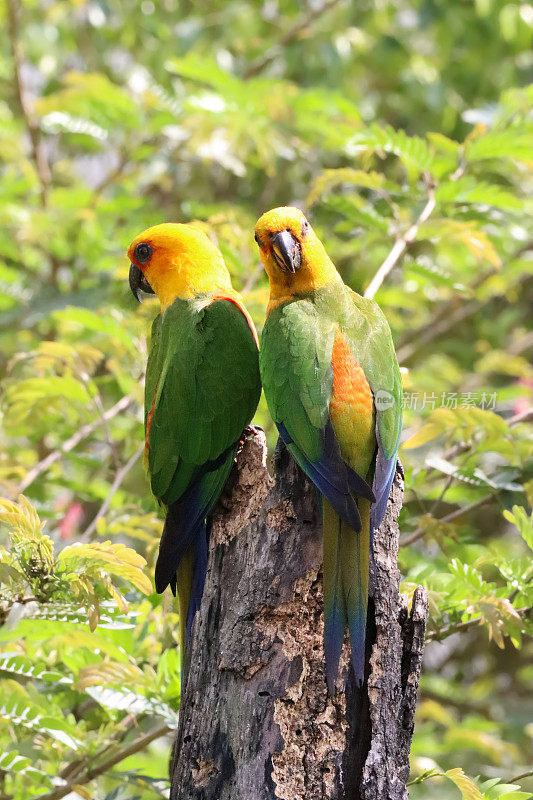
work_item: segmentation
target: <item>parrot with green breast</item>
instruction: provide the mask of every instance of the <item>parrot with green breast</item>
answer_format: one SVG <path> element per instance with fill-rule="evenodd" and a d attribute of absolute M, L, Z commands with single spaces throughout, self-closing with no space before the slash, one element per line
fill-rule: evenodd
<path fill-rule="evenodd" d="M 154 319 L 146 373 L 145 396 L 145 461 L 153 494 L 167 509 L 155 571 L 156 590 L 161 594 L 169 584 L 179 599 L 182 657 L 202 595 L 207 562 L 207 538 L 206 519 L 226 483 L 244 430 L 255 413 L 261 390 L 258 360 L 258 341 L 254 325 L 239 294 L 233 290 L 229 273 L 220 252 L 203 232 L 191 225 L 166 223 L 148 229 L 135 238 L 128 249 L 130 263 L 129 283 L 134 296 L 141 302 L 142 291 L 157 294 L 162 311 Z"/>
<path fill-rule="evenodd" d="M 312 480 L 322 496 L 324 562 L 324 640 L 327 687 L 333 695 L 345 629 L 349 629 L 353 669 L 358 686 L 363 683 L 370 555 L 373 532 L 383 520 L 395 471 L 401 428 L 402 389 L 400 373 L 388 323 L 377 304 L 353 292 L 343 281 L 305 216 L 297 208 L 283 207 L 266 212 L 255 225 L 255 239 L 270 282 L 270 294 L 260 353 L 260 370 L 267 403 L 282 440 L 305 473 Z"/>

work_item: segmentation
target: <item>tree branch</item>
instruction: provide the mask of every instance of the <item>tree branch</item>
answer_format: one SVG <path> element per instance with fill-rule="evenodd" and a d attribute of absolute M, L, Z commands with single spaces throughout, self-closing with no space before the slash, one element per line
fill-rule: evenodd
<path fill-rule="evenodd" d="M 463 714 L 472 713 L 482 716 L 487 719 L 492 719 L 491 708 L 487 705 L 485 706 L 478 702 L 466 700 L 466 699 L 461 700 L 455 697 L 427 689 L 425 687 L 421 690 L 419 700 L 422 702 L 427 699 L 455 708 Z"/>
<path fill-rule="evenodd" d="M 373 298 L 387 276 L 392 270 L 404 253 L 409 245 L 414 241 L 421 226 L 431 215 L 436 207 L 436 203 L 433 190 L 430 189 L 428 199 L 420 214 L 416 220 L 406 232 L 396 240 L 390 252 L 377 271 L 364 293 L 365 298 Z"/>
<path fill-rule="evenodd" d="M 533 406 L 524 411 L 519 413 L 512 417 L 509 421 L 509 426 L 523 423 L 533 421 Z"/>
<path fill-rule="evenodd" d="M 450 299 L 440 305 L 427 324 L 406 334 L 399 343 L 398 352 L 399 360 L 403 361 L 411 357 L 412 353 L 409 349 L 409 343 L 416 341 L 417 349 L 456 323 L 452 318 L 454 313 L 458 311 L 457 302 L 462 298 L 454 294 Z M 497 268 L 491 267 L 476 278 L 467 289 L 472 293 L 498 272 Z M 478 304 L 475 300 L 469 306 L 469 313 L 473 313 L 478 308 Z M 465 312 L 464 316 L 469 315 Z M 437 332 L 433 333 L 435 328 Z"/>
<path fill-rule="evenodd" d="M 492 493 L 486 495 L 479 500 L 465 507 L 459 508 L 439 519 L 437 521 L 444 523 L 450 522 L 461 516 L 465 515 L 489 502 L 495 495 Z M 400 541 L 400 547 L 408 546 L 426 535 L 427 531 L 426 529 L 419 527 L 411 534 Z"/>
<path fill-rule="evenodd" d="M 75 369 L 75 373 L 84 386 L 90 399 L 101 418 L 107 442 L 110 449 L 115 468 L 119 469 L 119 462 L 115 443 L 112 438 L 108 423 L 104 416 L 105 411 L 101 396 L 97 386 L 91 379 L 90 375 L 84 369 Z M 66 359 L 59 358 L 58 360 L 68 365 Z"/>
<path fill-rule="evenodd" d="M 521 780 L 528 777 L 533 776 L 533 770 L 529 770 L 527 771 L 522 773 L 510 779 L 509 779 L 508 783 L 512 784 Z"/>
<path fill-rule="evenodd" d="M 340 2 L 340 0 L 327 0 L 322 6 L 313 8 L 308 13 L 304 15 L 281 37 L 279 41 L 251 63 L 244 71 L 242 77 L 246 80 L 255 76 L 262 71 L 273 62 L 283 48 L 316 20 Z"/>
<path fill-rule="evenodd" d="M 407 248 L 415 239 L 420 227 L 431 215 L 435 209 L 436 203 L 433 190 L 430 188 L 428 199 L 418 218 L 408 231 L 396 240 L 389 254 L 378 270 L 365 291 L 364 296 L 372 299 L 382 284 L 384 280 L 397 263 Z M 464 174 L 466 169 L 466 162 L 462 161 L 458 167 L 450 177 L 450 182 L 455 182 L 461 178 Z M 517 252 L 514 257 L 518 256 L 530 249 L 532 243 L 530 242 L 523 245 Z M 481 279 L 485 281 L 485 276 Z M 434 318 L 431 323 L 434 324 Z"/>
<path fill-rule="evenodd" d="M 126 464 L 118 471 L 105 499 L 97 513 L 85 531 L 78 537 L 78 541 L 84 541 L 88 540 L 96 528 L 99 520 L 107 513 L 113 497 L 121 485 L 127 475 L 138 460 L 144 450 L 144 443 L 130 458 Z"/>
<path fill-rule="evenodd" d="M 146 747 L 153 741 L 167 734 L 171 730 L 169 726 L 165 724 L 139 737 L 126 747 L 100 764 L 99 766 L 86 770 L 75 778 L 74 782 L 70 782 L 47 793 L 39 796 L 34 800 L 60 800 L 74 790 L 76 786 L 85 785 L 114 767 L 121 761 L 142 750 Z"/>
<path fill-rule="evenodd" d="M 117 728 L 108 738 L 104 747 L 91 756 L 92 761 L 96 761 L 100 758 L 114 746 L 119 746 L 120 742 L 115 741 L 120 738 L 123 740 L 137 723 L 137 714 L 129 714 L 117 724 Z M 83 770 L 88 768 L 88 761 L 89 757 L 86 753 L 84 756 L 69 763 L 61 770 L 58 776 L 71 784 L 76 783 L 75 777 L 80 774 Z"/>
<path fill-rule="evenodd" d="M 447 625 L 439 629 L 433 631 L 429 631 L 426 635 L 426 641 L 439 641 L 455 633 L 464 631 L 481 624 L 482 622 L 482 618 L 474 618 L 461 623 Z M 530 606 L 517 609 L 514 610 L 522 617 L 533 610 L 533 606 Z"/>
<path fill-rule="evenodd" d="M 533 347 L 533 330 L 520 337 L 507 346 L 507 354 L 511 356 L 516 356 Z M 472 391 L 484 384 L 484 374 L 474 373 L 465 379 L 462 387 L 462 391 Z"/>
<path fill-rule="evenodd" d="M 424 346 L 447 331 L 459 322 L 474 314 L 481 307 L 482 303 L 475 299 L 463 306 L 456 307 L 458 299 L 455 295 L 449 300 L 443 303 L 434 315 L 432 314 L 428 322 L 421 327 L 411 332 L 403 338 L 398 347 L 397 354 L 399 362 L 403 363 L 408 360 Z M 491 268 L 479 276 L 468 288 L 473 293 L 500 270 Z M 519 247 L 511 256 L 509 260 L 513 261 L 533 249 L 533 240 L 530 240 Z M 522 280 L 530 276 L 525 275 Z"/>
<path fill-rule="evenodd" d="M 438 318 L 432 316 L 431 320 L 419 333 L 418 337 L 412 337 L 414 341 L 399 346 L 397 353 L 399 363 L 403 364 L 408 360 L 424 346 L 443 334 L 455 325 L 461 322 L 465 319 L 471 316 L 480 308 L 481 304 L 479 300 L 472 300 L 471 302 L 461 305 L 454 309 L 450 308 L 451 304 L 445 303 L 442 312 L 438 314 Z"/>
<path fill-rule="evenodd" d="M 120 154 L 118 164 L 108 172 L 97 186 L 94 187 L 93 192 L 93 206 L 100 196 L 107 188 L 115 183 L 122 175 L 126 166 L 127 166 L 129 162 L 128 154 L 125 150 Z"/>
<path fill-rule="evenodd" d="M 19 22 L 21 7 L 18 0 L 7 0 L 8 31 L 14 67 L 14 80 L 17 100 L 30 140 L 32 157 L 40 184 L 40 191 L 42 204 L 45 209 L 48 203 L 48 197 L 51 181 L 50 169 L 42 147 L 41 136 L 39 125 L 31 110 L 27 97 L 22 75 L 23 60 L 19 32 Z"/>
<path fill-rule="evenodd" d="M 457 518 L 476 509 L 495 497 L 496 495 L 493 491 L 479 500 L 463 508 L 457 509 L 439 520 L 444 523 L 452 521 Z M 508 427 L 527 422 L 533 419 L 533 407 L 511 417 L 507 422 Z M 423 537 L 428 531 L 419 526 L 413 533 L 401 539 L 400 543 L 400 547 L 408 546 Z M 453 457 L 469 451 L 472 446 L 461 443 L 451 448 L 444 455 L 444 460 L 449 460 Z M 428 473 L 434 471 L 435 467 L 429 467 Z"/>
<path fill-rule="evenodd" d="M 18 486 L 14 495 L 22 494 L 37 478 L 45 472 L 64 455 L 72 450 L 82 441 L 88 437 L 103 424 L 113 418 L 128 407 L 132 400 L 131 396 L 125 396 L 96 420 L 81 427 L 78 431 L 65 441 L 61 447 L 51 453 L 32 468 Z"/>

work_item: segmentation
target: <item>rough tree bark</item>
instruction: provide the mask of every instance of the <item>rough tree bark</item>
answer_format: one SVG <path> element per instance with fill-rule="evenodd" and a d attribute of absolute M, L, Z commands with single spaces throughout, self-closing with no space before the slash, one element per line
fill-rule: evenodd
<path fill-rule="evenodd" d="M 273 481 L 266 470 L 266 444 L 261 433 L 246 441 L 225 494 L 213 517 L 208 569 L 203 603 L 194 625 L 189 674 L 182 691 L 180 722 L 171 760 L 172 800 L 405 800 L 406 783 L 428 603 L 423 589 L 416 590 L 410 614 L 399 590 L 397 517 L 402 503 L 403 475 L 399 466 L 384 523 L 375 534 L 367 636 L 367 673 L 363 689 L 356 689 L 350 675 L 346 641 L 336 697 L 327 697 L 324 669 L 321 564 L 321 529 L 314 489 L 283 447 L 277 447 Z"/>

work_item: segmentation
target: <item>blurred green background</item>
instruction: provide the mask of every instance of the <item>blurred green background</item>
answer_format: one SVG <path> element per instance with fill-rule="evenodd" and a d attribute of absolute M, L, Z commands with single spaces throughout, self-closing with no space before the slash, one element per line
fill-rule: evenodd
<path fill-rule="evenodd" d="M 151 575 L 161 524 L 141 466 L 143 379 L 149 324 L 158 307 L 152 299 L 137 307 L 128 289 L 125 247 L 142 229 L 162 221 L 200 221 L 220 248 L 258 326 L 262 326 L 268 290 L 253 241 L 253 222 L 268 207 L 295 203 L 305 210 L 345 279 L 357 291 L 363 292 L 396 243 L 409 242 L 375 294 L 391 323 L 405 382 L 406 489 L 400 558 L 406 593 L 422 582 L 430 592 L 431 616 L 412 757 L 412 799 L 525 800 L 533 789 L 533 649 L 531 635 L 533 522 L 532 396 L 533 198 L 533 4 L 500 0 L 436 0 L 205 2 L 3 0 L 0 10 L 0 367 L 2 376 L 0 506 L 0 799 L 91 798 L 151 800 L 168 795 L 167 756 L 179 704 L 177 620 L 170 598 L 152 595 Z M 274 446 L 275 435 L 263 399 L 256 417 Z"/>

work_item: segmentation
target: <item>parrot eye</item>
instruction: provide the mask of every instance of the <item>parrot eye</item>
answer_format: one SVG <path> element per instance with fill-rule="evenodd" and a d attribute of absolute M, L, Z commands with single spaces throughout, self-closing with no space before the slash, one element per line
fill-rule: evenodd
<path fill-rule="evenodd" d="M 135 248 L 134 252 L 134 256 L 137 261 L 142 264 L 146 264 L 150 259 L 153 253 L 153 248 L 149 244 L 145 243 L 139 243 Z"/>
<path fill-rule="evenodd" d="M 306 219 L 302 219 L 301 234 L 301 238 L 305 238 L 307 234 L 309 225 Z"/>
<path fill-rule="evenodd" d="M 256 242 L 261 249 L 264 247 L 264 244 L 256 232 L 254 235 L 254 238 Z"/>

